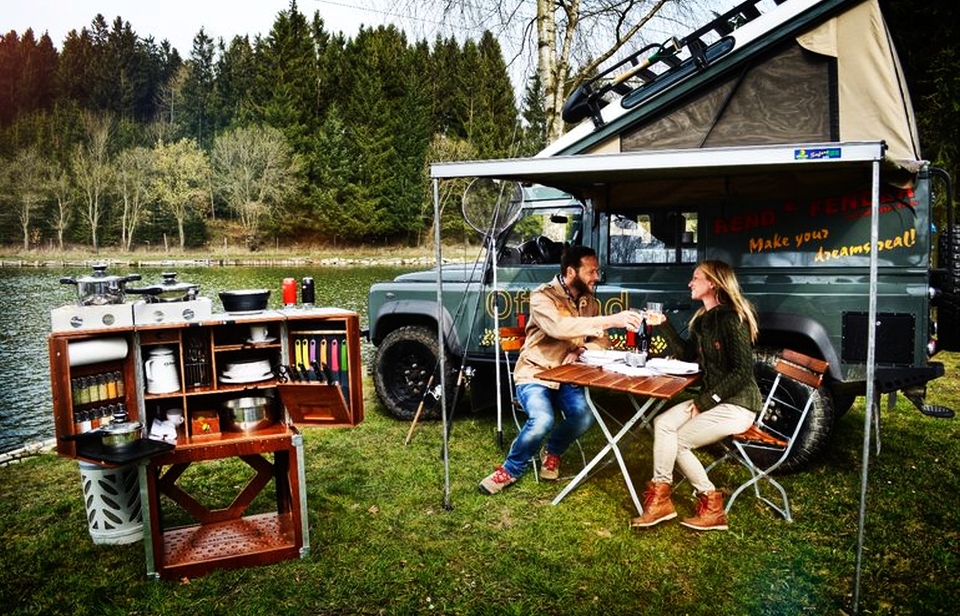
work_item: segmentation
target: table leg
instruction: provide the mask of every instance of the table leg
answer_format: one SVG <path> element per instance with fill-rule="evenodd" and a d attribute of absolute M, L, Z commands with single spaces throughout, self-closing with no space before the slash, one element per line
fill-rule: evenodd
<path fill-rule="evenodd" d="M 605 456 L 612 449 L 618 462 L 632 500 L 639 514 L 642 515 L 642 507 L 625 463 L 617 445 L 619 441 L 653 406 L 656 399 L 651 397 L 642 404 L 634 401 L 636 411 L 615 436 L 611 434 L 602 417 L 591 398 L 588 386 L 585 392 L 589 408 L 593 414 L 606 439 L 607 443 L 593 459 L 570 482 L 555 498 L 552 502 L 555 506 L 580 483 Z"/>

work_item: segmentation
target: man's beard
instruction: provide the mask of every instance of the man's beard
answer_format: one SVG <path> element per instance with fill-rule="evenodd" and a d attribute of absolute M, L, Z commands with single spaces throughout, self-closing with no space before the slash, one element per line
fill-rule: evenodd
<path fill-rule="evenodd" d="M 581 296 L 591 294 L 593 293 L 593 289 L 577 275 L 573 280 L 571 286 L 573 291 L 578 297 Z"/>

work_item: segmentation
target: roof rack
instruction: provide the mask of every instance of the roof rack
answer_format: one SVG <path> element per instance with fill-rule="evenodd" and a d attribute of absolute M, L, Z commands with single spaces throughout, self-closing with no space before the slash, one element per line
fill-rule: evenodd
<path fill-rule="evenodd" d="M 732 9 L 718 16 L 707 24 L 679 40 L 673 37 L 662 43 L 648 45 L 639 50 L 577 87 L 564 104 L 562 111 L 563 121 L 575 125 L 590 116 L 597 128 L 605 125 L 601 110 L 609 104 L 608 94 L 624 96 L 638 88 L 652 84 L 658 91 L 692 72 L 705 69 L 712 62 L 733 49 L 735 43 L 729 36 L 734 30 L 763 15 L 757 5 L 764 0 L 747 0 Z M 778 7 L 788 0 L 773 0 Z M 685 59 L 680 57 L 685 48 L 688 55 Z M 707 42 L 713 37 L 717 37 L 711 42 Z"/>

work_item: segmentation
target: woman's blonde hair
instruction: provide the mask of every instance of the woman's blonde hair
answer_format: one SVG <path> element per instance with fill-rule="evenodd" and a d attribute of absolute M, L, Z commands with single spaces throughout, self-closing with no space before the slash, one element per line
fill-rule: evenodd
<path fill-rule="evenodd" d="M 751 302 L 744 297 L 733 269 L 729 264 L 718 260 L 703 260 L 697 267 L 708 281 L 714 285 L 718 302 L 722 304 L 730 305 L 740 317 L 741 321 L 747 324 L 751 341 L 755 343 L 758 336 L 758 324 L 755 310 Z M 702 307 L 693 316 L 690 321 L 691 325 L 705 312 L 706 308 Z"/>

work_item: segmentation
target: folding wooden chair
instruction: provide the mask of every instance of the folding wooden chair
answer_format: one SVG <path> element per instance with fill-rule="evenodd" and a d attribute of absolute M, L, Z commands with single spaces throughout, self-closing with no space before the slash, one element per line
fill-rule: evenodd
<path fill-rule="evenodd" d="M 737 461 L 749 471 L 750 478 L 736 489 L 729 498 L 725 509 L 728 514 L 737 497 L 747 488 L 753 487 L 756 497 L 778 512 L 789 522 L 792 518 L 788 496 L 783 486 L 771 475 L 789 456 L 803 426 L 828 366 L 828 362 L 789 350 L 784 350 L 774 365 L 776 375 L 770 390 L 754 424 L 745 432 L 733 436 L 724 442 L 726 453 L 707 468 L 707 472 L 722 461 L 729 459 Z M 797 381 L 809 388 L 805 400 L 792 400 L 793 396 L 786 395 L 783 386 L 785 380 Z M 760 482 L 770 483 L 781 495 L 782 507 L 761 494 Z M 794 426 L 790 432 L 776 427 L 785 425 Z"/>
<path fill-rule="evenodd" d="M 517 326 L 506 326 L 499 329 L 500 347 L 506 361 L 507 382 L 509 391 L 512 416 L 518 433 L 521 427 L 521 423 L 518 414 L 523 412 L 523 408 L 516 396 L 515 385 L 513 379 L 513 372 L 514 364 L 510 357 L 511 352 L 519 353 L 525 343 L 525 328 Z M 531 461 L 536 481 L 539 482 L 538 461 L 537 456 L 532 456 Z M 502 392 L 497 392 L 497 395 L 502 395 Z"/>

